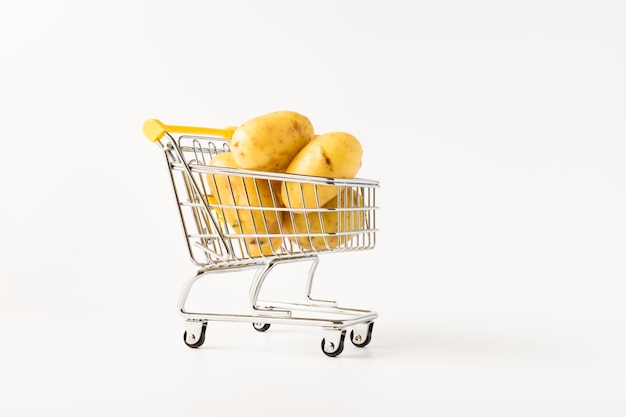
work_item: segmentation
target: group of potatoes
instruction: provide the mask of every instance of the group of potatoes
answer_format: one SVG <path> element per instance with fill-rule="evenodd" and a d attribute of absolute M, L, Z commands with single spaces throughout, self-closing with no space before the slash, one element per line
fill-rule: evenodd
<path fill-rule="evenodd" d="M 272 180 L 224 174 L 207 174 L 207 182 L 214 201 L 221 205 L 247 206 L 251 209 L 223 208 L 220 213 L 228 225 L 237 233 L 248 235 L 245 239 L 251 256 L 272 255 L 283 244 L 280 234 L 295 235 L 289 237 L 292 242 L 307 250 L 334 249 L 344 244 L 350 239 L 345 235 L 332 235 L 338 232 L 355 231 L 362 227 L 363 212 L 323 210 L 337 207 L 339 200 L 342 207 L 359 207 L 362 200 L 354 189 L 341 187 L 282 180 Z M 354 178 L 361 167 L 363 149 L 358 139 L 349 133 L 337 131 L 317 135 L 311 122 L 305 115 L 292 111 L 278 111 L 258 116 L 236 127 L 230 142 L 230 151 L 217 154 L 210 162 L 211 166 L 278 173 L 295 174 L 331 178 Z M 288 208 L 292 210 L 261 210 L 260 207 L 275 208 Z M 315 237 L 309 234 L 323 234 Z"/>

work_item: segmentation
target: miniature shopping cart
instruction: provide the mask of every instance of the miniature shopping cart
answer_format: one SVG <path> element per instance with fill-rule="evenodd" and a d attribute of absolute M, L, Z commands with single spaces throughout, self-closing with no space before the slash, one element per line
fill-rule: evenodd
<path fill-rule="evenodd" d="M 316 299 L 311 296 L 312 285 L 320 254 L 369 250 L 374 248 L 376 241 L 376 190 L 379 186 L 378 182 L 364 179 L 342 179 L 285 174 L 212 166 L 209 162 L 219 154 L 230 151 L 229 142 L 235 128 L 218 129 L 181 126 L 167 126 L 157 120 L 149 119 L 143 125 L 145 135 L 159 146 L 164 153 L 176 200 L 191 261 L 199 270 L 184 283 L 178 302 L 179 312 L 185 320 L 184 343 L 191 348 L 201 347 L 205 340 L 207 321 L 249 322 L 259 332 L 266 332 L 272 324 L 290 324 L 322 327 L 323 333 L 321 345 L 323 353 L 334 358 L 343 351 L 346 331 L 350 329 L 350 340 L 356 347 L 366 347 L 370 342 L 377 313 L 367 310 L 341 307 L 334 301 Z M 185 307 L 193 285 L 201 278 L 211 274 L 240 271 L 246 269 L 255 269 L 249 293 L 249 310 L 241 314 L 190 311 Z M 294 262 L 310 262 L 305 287 L 305 301 L 297 303 L 275 302 L 259 299 L 262 286 L 268 275 L 279 265 Z M 253 204 L 260 192 L 260 186 L 270 187 L 272 195 L 279 196 L 283 182 L 293 183 L 315 193 L 322 187 L 337 187 L 336 203 L 331 207 L 302 208 L 298 210 L 287 208 L 278 197 L 273 199 L 271 204 Z M 219 195 L 212 183 L 217 178 L 227 182 L 226 194 L 245 188 L 246 200 L 234 199 L 232 195 Z M 228 216 L 236 216 L 243 222 L 245 218 L 254 219 L 253 230 L 245 230 L 226 220 Z M 281 219 L 272 230 L 265 224 L 277 218 Z M 279 243 L 267 246 L 268 241 Z"/>

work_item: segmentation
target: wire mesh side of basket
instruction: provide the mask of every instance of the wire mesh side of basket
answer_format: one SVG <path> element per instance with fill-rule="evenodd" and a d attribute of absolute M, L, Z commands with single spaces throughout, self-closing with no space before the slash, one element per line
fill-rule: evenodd
<path fill-rule="evenodd" d="M 234 266 L 238 264 L 261 263 L 270 258 L 334 252 L 358 251 L 372 249 L 376 241 L 376 196 L 377 182 L 363 179 L 335 179 L 245 170 L 211 166 L 210 161 L 218 154 L 230 151 L 227 139 L 193 136 L 183 136 L 171 141 L 164 147 L 190 257 L 196 265 L 204 267 Z M 285 207 L 283 200 L 290 201 L 296 198 L 289 195 L 284 183 L 289 183 L 299 194 L 298 198 L 305 192 L 317 199 L 321 188 L 336 190 L 336 196 L 324 205 L 314 204 L 297 209 Z"/>

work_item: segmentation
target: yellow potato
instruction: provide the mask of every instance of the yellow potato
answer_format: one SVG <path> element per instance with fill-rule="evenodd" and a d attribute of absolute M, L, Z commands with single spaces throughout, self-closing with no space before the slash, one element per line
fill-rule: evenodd
<path fill-rule="evenodd" d="M 282 242 L 282 237 L 263 236 L 270 234 L 279 234 L 282 217 L 282 212 L 274 210 L 261 210 L 260 207 L 281 207 L 279 197 L 275 196 L 274 191 L 279 192 L 279 182 L 231 175 L 215 174 L 207 174 L 206 179 L 213 198 L 221 205 L 229 205 L 246 206 L 251 208 L 223 208 L 221 212 L 226 223 L 237 233 L 250 234 L 255 236 L 246 237 L 245 241 L 251 256 L 255 257 L 261 255 L 272 255 L 280 246 Z M 233 168 L 238 168 L 230 151 L 216 155 L 209 164 L 215 166 Z"/>
<path fill-rule="evenodd" d="M 351 134 L 344 132 L 331 132 L 318 135 L 298 152 L 286 169 L 285 173 L 315 176 L 330 178 L 354 178 L 361 166 L 363 150 L 359 140 Z M 281 189 L 281 197 L 285 206 L 292 208 L 314 208 L 321 207 L 337 195 L 337 186 L 331 186 L 307 184 L 285 181 Z"/>
<path fill-rule="evenodd" d="M 358 209 L 362 204 L 362 199 L 355 190 L 342 188 L 339 195 L 333 198 L 324 206 L 322 211 L 298 212 L 292 212 L 285 215 L 283 219 L 283 233 L 288 234 L 297 234 L 297 236 L 289 236 L 289 240 L 297 244 L 304 250 L 319 250 L 336 249 L 349 243 L 355 235 L 336 235 L 339 233 L 363 230 L 365 215 L 364 211 Z M 352 210 L 334 210 L 340 206 L 344 208 L 352 208 Z"/>
<path fill-rule="evenodd" d="M 315 131 L 309 119 L 304 115 L 291 111 L 278 111 L 255 117 L 236 128 L 231 139 L 231 150 L 235 162 L 241 168 L 264 171 L 283 172 L 300 149 L 312 140 Z"/>

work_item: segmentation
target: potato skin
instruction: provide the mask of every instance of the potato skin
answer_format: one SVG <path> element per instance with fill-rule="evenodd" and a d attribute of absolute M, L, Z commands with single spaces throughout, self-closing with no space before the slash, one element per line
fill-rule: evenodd
<path fill-rule="evenodd" d="M 354 178 L 361 167 L 363 151 L 361 144 L 356 137 L 346 132 L 337 131 L 318 135 L 298 152 L 286 169 L 286 173 L 333 178 Z M 317 186 L 317 199 L 314 185 L 285 181 L 281 189 L 281 197 L 285 206 L 295 209 L 300 208 L 317 208 L 324 205 L 337 195 L 337 186 Z"/>
<path fill-rule="evenodd" d="M 283 172 L 300 149 L 312 140 L 314 136 L 314 129 L 310 120 L 302 114 L 292 111 L 278 111 L 254 117 L 237 127 L 233 134 L 231 141 L 231 149 L 235 163 L 241 168 L 264 171 Z"/>
<path fill-rule="evenodd" d="M 332 210 L 340 206 L 344 208 L 359 208 L 362 204 L 362 198 L 352 189 L 340 191 L 342 201 L 339 204 L 337 195 L 322 207 L 329 210 L 306 212 L 293 212 L 284 216 L 283 221 L 283 233 L 288 234 L 296 234 L 300 236 L 290 236 L 289 240 L 298 245 L 304 250 L 330 250 L 345 246 L 355 235 L 335 235 L 339 233 L 354 231 L 355 232 L 363 229 L 365 214 L 363 210 L 354 210 L 346 211 Z M 323 234 L 318 236 L 314 234 Z"/>
<path fill-rule="evenodd" d="M 279 182 L 251 178 L 218 174 L 207 174 L 206 179 L 212 194 L 219 204 L 228 205 L 250 206 L 250 209 L 235 209 L 223 208 L 222 213 L 225 221 L 236 233 L 253 234 L 258 236 L 245 238 L 249 253 L 254 257 L 262 255 L 273 255 L 283 242 L 281 237 L 268 238 L 262 235 L 280 233 L 280 227 L 282 220 L 282 212 L 253 209 L 257 207 L 273 207 L 280 206 L 280 198 L 274 195 L 273 191 L 279 192 Z M 232 152 L 227 152 L 216 155 L 209 164 L 215 166 L 233 168 L 240 168 L 235 164 Z M 258 193 L 254 189 L 258 189 Z"/>

